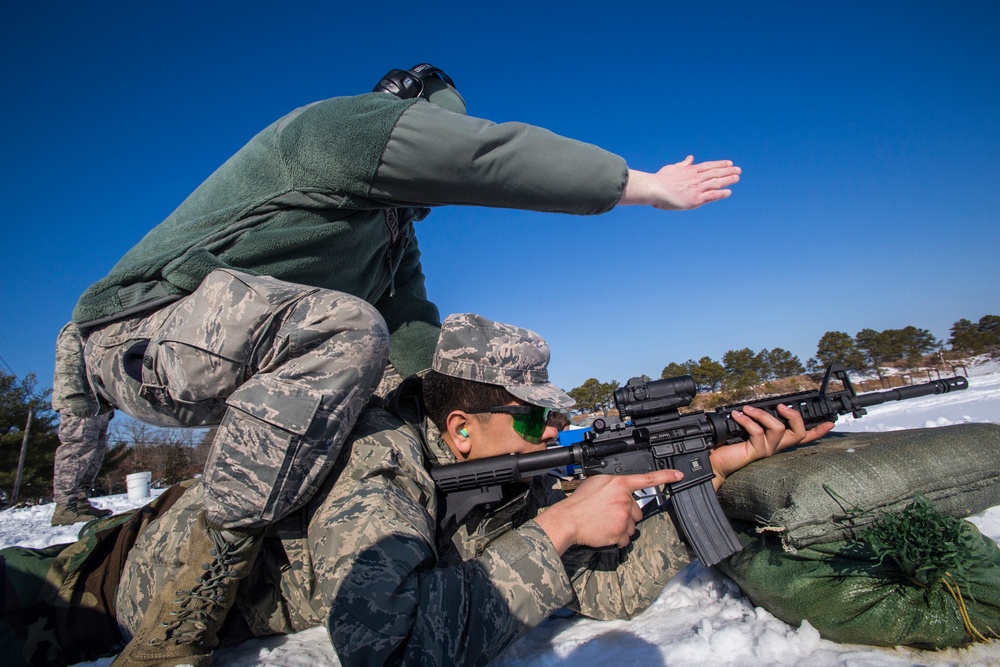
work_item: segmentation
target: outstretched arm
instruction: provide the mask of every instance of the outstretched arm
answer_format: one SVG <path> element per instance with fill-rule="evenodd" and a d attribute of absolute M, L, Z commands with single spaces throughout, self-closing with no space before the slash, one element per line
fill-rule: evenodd
<path fill-rule="evenodd" d="M 691 210 L 707 203 L 727 198 L 732 192 L 727 188 L 740 180 L 741 169 L 728 160 L 712 161 L 695 164 L 693 156 L 689 155 L 681 162 L 664 166 L 656 174 L 630 169 L 628 182 L 618 205 L 647 205 L 664 210 Z"/>

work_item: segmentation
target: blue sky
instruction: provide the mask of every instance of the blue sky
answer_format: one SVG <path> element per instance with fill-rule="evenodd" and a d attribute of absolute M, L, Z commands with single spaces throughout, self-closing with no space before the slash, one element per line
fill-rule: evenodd
<path fill-rule="evenodd" d="M 730 199 L 684 214 L 629 207 L 591 218 L 459 207 L 439 209 L 417 227 L 430 296 L 445 314 L 468 311 L 535 329 L 551 342 L 553 379 L 567 390 L 590 378 L 624 381 L 643 372 L 657 378 L 665 364 L 708 355 L 718 360 L 727 349 L 784 347 L 806 361 L 824 332 L 918 326 L 945 339 L 954 320 L 1000 313 L 1000 3 L 993 1 L 929 2 L 654 2 L 358 3 L 352 10 L 331 2 L 18 2 L 0 7 L 0 122 L 7 132 L 0 158 L 0 227 L 5 251 L 0 266 L 0 354 L 8 370 L 51 384 L 53 341 L 80 293 L 255 133 L 294 107 L 327 97 L 367 92 L 387 69 L 430 61 L 452 75 L 474 116 L 533 123 L 614 151 L 636 169 L 653 170 L 692 153 L 697 160 L 732 159 L 744 172 Z"/>

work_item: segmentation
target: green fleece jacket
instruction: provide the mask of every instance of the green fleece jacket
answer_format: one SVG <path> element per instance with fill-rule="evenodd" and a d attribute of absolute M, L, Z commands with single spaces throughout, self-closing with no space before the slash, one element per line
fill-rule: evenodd
<path fill-rule="evenodd" d="M 224 267 L 353 294 L 373 304 L 386 320 L 391 336 L 390 358 L 403 376 L 429 366 L 440 323 L 438 310 L 427 298 L 412 218 L 426 214 L 425 207 L 459 204 L 584 214 L 604 213 L 618 203 L 628 176 L 624 160 L 595 146 L 560 137 L 541 128 L 518 123 L 497 124 L 447 111 L 422 100 L 401 100 L 382 92 L 326 100 L 298 109 L 263 130 L 196 189 L 168 218 L 154 228 L 113 267 L 109 275 L 83 292 L 72 317 L 81 327 L 92 327 L 150 310 L 193 292 L 210 271 Z"/>

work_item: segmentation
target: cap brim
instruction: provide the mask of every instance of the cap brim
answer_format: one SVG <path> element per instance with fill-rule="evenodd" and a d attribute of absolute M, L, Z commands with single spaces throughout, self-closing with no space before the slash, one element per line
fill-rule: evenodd
<path fill-rule="evenodd" d="M 507 391 L 514 396 L 532 405 L 558 410 L 567 410 L 575 405 L 575 400 L 551 383 L 546 383 L 527 386 L 503 386 Z"/>

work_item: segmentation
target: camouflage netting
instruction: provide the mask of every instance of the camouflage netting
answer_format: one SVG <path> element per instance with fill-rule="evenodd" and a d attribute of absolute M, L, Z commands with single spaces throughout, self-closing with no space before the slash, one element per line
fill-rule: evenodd
<path fill-rule="evenodd" d="M 736 526 L 745 549 L 718 566 L 758 605 L 793 626 L 807 619 L 825 638 L 842 642 L 885 646 L 910 645 L 925 648 L 947 648 L 995 638 L 1000 627 L 1000 547 L 962 518 L 1000 504 L 1000 424 L 967 424 L 956 426 L 825 438 L 823 442 L 752 464 L 727 479 L 719 494 L 724 509 Z"/>
<path fill-rule="evenodd" d="M 788 549 L 855 538 L 876 519 L 888 513 L 900 512 L 918 495 L 925 497 L 943 514 L 963 518 L 1000 504 L 1000 424 L 965 424 L 946 427 L 907 430 L 873 434 L 863 433 L 828 436 L 818 443 L 757 462 L 731 475 L 719 491 L 719 499 L 728 518 L 753 522 L 759 531 L 775 532 Z"/>
<path fill-rule="evenodd" d="M 919 499 L 899 513 L 888 515 L 865 532 L 864 539 L 815 544 L 789 554 L 773 536 L 756 533 L 750 524 L 740 536 L 745 548 L 718 567 L 736 581 L 753 603 L 793 626 L 807 619 L 825 638 L 839 642 L 885 646 L 905 645 L 938 649 L 997 638 L 1000 627 L 1000 549 L 992 540 L 981 535 L 972 523 L 938 514 L 926 500 Z"/>

